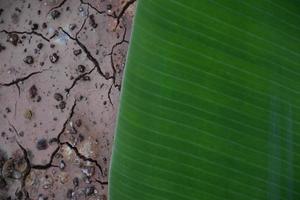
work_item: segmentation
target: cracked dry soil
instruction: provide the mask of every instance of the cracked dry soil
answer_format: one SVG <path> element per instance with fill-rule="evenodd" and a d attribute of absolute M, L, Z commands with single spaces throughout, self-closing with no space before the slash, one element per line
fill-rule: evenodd
<path fill-rule="evenodd" d="M 107 200 L 107 193 L 108 175 L 115 123 L 122 78 L 135 7 L 135 0 L 0 0 L 0 134 L 0 200 L 25 199 L 43 200 L 58 199 L 92 199 Z"/>

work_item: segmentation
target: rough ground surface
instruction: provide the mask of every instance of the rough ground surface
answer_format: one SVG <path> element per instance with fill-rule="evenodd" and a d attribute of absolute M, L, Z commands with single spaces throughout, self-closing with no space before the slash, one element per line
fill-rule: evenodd
<path fill-rule="evenodd" d="M 103 200 L 107 199 L 107 180 L 119 94 L 135 5 L 135 1 L 126 0 L 0 0 L 0 126 L 0 199 L 99 199 Z"/>

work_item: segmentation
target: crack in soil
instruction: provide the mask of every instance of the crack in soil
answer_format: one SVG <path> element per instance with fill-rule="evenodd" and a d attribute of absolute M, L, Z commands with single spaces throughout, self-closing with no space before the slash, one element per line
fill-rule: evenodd
<path fill-rule="evenodd" d="M 87 9 L 87 14 L 79 30 L 76 32 L 75 37 L 76 38 L 78 38 L 79 33 L 81 32 L 84 27 L 89 16 L 89 6 Z"/>
<path fill-rule="evenodd" d="M 108 185 L 108 181 L 102 181 L 98 179 L 96 179 L 96 182 L 100 183 L 102 185 Z"/>
<path fill-rule="evenodd" d="M 109 101 L 112 106 L 113 108 L 114 106 L 111 99 L 111 95 L 112 85 L 113 87 L 114 83 L 112 83 L 109 89 L 108 93 L 108 97 Z"/>
<path fill-rule="evenodd" d="M 13 124 L 8 121 L 8 123 L 10 126 L 14 131 L 17 136 L 19 136 L 19 133 Z"/>
<path fill-rule="evenodd" d="M 23 178 L 21 184 L 22 188 L 26 187 L 25 186 L 25 183 L 26 179 L 29 174 L 31 170 L 31 164 L 29 159 L 28 156 L 27 150 L 17 141 L 16 141 L 18 146 L 20 147 L 23 153 L 23 155 L 27 165 Z"/>
<path fill-rule="evenodd" d="M 94 58 L 96 57 L 93 57 L 91 53 L 88 49 L 77 37 L 73 37 L 66 31 L 61 27 L 58 28 L 72 40 L 76 42 L 85 53 L 88 59 L 93 63 L 97 70 L 100 75 L 107 80 L 114 79 L 114 77 L 113 76 L 107 77 L 101 69 L 99 62 Z"/>
<path fill-rule="evenodd" d="M 101 15 L 105 13 L 107 12 L 105 11 L 100 11 L 95 7 L 90 4 L 91 3 L 85 2 L 82 0 L 80 0 L 81 4 L 86 5 L 87 5 L 93 9 L 99 14 Z"/>
<path fill-rule="evenodd" d="M 123 16 L 125 12 L 128 8 L 129 6 L 133 4 L 136 0 L 130 0 L 127 2 L 126 3 L 123 7 L 120 13 L 116 16 L 114 17 L 117 19 L 117 23 L 115 29 L 117 28 L 120 23 L 120 21 Z"/>
<path fill-rule="evenodd" d="M 37 74 L 39 74 L 47 70 L 41 70 L 43 71 L 39 71 L 33 72 L 27 75 L 28 76 L 21 77 L 11 81 L 12 82 L 4 83 L 0 83 L 0 86 L 9 87 L 13 85 L 17 85 L 15 86 L 17 87 L 19 96 L 20 96 L 20 88 L 19 83 L 24 81 Z"/>
<path fill-rule="evenodd" d="M 63 0 L 60 4 L 50 9 L 47 14 L 48 14 L 52 11 L 61 7 L 65 4 L 67 0 Z"/>
<path fill-rule="evenodd" d="M 42 34 L 37 32 L 33 30 L 29 32 L 30 31 L 13 31 L 1 30 L 0 33 L 13 34 L 19 34 L 23 35 L 24 34 L 31 35 L 35 35 L 40 37 L 48 42 L 50 42 L 50 39 L 49 39 Z"/>
<path fill-rule="evenodd" d="M 114 49 L 118 46 L 124 43 L 130 43 L 126 40 L 125 39 L 127 31 L 127 29 L 125 25 L 123 23 L 124 30 L 123 37 L 122 35 L 122 40 L 118 42 L 113 45 L 110 53 L 106 55 L 109 55 L 110 57 L 111 65 L 113 72 L 113 76 L 116 77 L 116 70 L 114 65 L 113 56 Z M 113 82 L 114 86 L 120 91 L 121 87 L 120 89 L 121 86 L 116 84 L 115 82 L 115 78 L 114 77 Z"/>
<path fill-rule="evenodd" d="M 68 97 L 69 94 L 76 84 L 76 83 L 87 75 L 91 74 L 96 68 L 96 66 L 94 66 L 91 70 L 82 74 L 81 74 L 74 79 L 70 87 L 66 88 L 65 90 L 67 94 Z"/>
<path fill-rule="evenodd" d="M 28 156 L 27 150 L 17 141 L 16 142 L 17 144 L 22 151 L 24 158 L 26 162 L 26 168 L 24 173 L 22 177 L 21 184 L 21 191 L 24 195 L 25 193 L 25 200 L 30 199 L 29 194 L 25 188 L 26 183 L 26 179 L 30 173 L 31 171 L 31 164 L 29 159 Z"/>
<path fill-rule="evenodd" d="M 48 169 L 52 167 L 54 167 L 56 166 L 52 164 L 53 160 L 55 156 L 58 152 L 60 150 L 60 146 L 58 146 L 52 153 L 50 157 L 50 159 L 48 163 L 43 165 L 32 165 L 31 168 L 33 169 L 40 170 L 44 170 Z"/>
<path fill-rule="evenodd" d="M 95 164 L 98 168 L 102 176 L 104 175 L 101 165 L 97 162 L 97 160 L 87 157 L 80 153 L 76 146 L 71 145 L 69 142 L 60 142 L 60 145 L 65 145 L 67 146 L 74 151 L 77 156 L 78 157 L 82 160 L 91 162 Z"/>
<path fill-rule="evenodd" d="M 32 165 L 31 167 L 32 169 L 43 170 L 49 169 L 51 167 L 57 167 L 52 164 L 52 163 L 55 156 L 59 151 L 61 147 L 61 146 L 65 145 L 67 146 L 74 151 L 77 157 L 84 161 L 89 161 L 95 164 L 98 168 L 102 176 L 104 175 L 101 165 L 96 160 L 85 156 L 80 153 L 76 146 L 71 145 L 69 142 L 61 142 L 60 138 L 63 133 L 65 132 L 67 125 L 70 121 L 74 114 L 74 111 L 77 104 L 77 101 L 75 100 L 70 110 L 69 116 L 68 117 L 64 123 L 62 128 L 58 135 L 57 136 L 56 141 L 58 145 L 58 146 L 53 152 L 50 157 L 50 161 L 47 164 L 43 165 Z"/>

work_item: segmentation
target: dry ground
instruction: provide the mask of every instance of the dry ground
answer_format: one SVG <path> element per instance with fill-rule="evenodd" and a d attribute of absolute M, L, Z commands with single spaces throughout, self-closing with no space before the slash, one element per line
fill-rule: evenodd
<path fill-rule="evenodd" d="M 122 77 L 127 51 L 135 5 L 134 1 L 129 0 L 0 0 L 0 106 L 0 199 L 59 199 L 107 199 L 107 186 L 108 172 L 117 110 Z"/>

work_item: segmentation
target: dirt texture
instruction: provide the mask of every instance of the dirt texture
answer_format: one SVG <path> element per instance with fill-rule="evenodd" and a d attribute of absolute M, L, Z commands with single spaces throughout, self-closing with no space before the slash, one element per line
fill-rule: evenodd
<path fill-rule="evenodd" d="M 0 135 L 0 200 L 17 199 L 35 199 L 40 200 L 61 199 L 95 199 L 104 200 L 108 199 L 107 194 L 108 175 L 120 90 L 122 86 L 122 78 L 130 36 L 132 21 L 136 4 L 133 0 L 0 0 Z"/>

